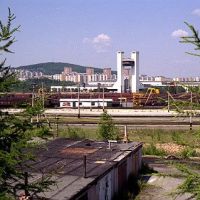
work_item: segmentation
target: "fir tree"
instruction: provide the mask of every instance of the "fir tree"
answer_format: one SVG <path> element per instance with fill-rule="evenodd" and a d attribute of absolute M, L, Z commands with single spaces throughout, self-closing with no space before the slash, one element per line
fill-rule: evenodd
<path fill-rule="evenodd" d="M 192 170 L 188 167 L 186 165 L 178 164 L 178 169 L 184 174 L 185 178 L 184 182 L 177 188 L 177 190 L 176 194 L 180 194 L 189 193 L 193 195 L 188 199 L 200 199 L 200 177 L 199 173 L 194 170 Z M 179 41 L 182 43 L 191 44 L 195 47 L 194 50 L 198 52 L 193 52 L 195 53 L 185 52 L 187 53 L 194 56 L 200 56 L 200 40 L 199 36 L 198 31 L 195 27 L 190 24 L 186 22 L 185 23 L 188 27 L 192 33 L 192 35 L 183 37 L 180 38 L 183 40 Z M 199 102 L 180 102 L 180 101 L 175 103 L 178 109 L 178 113 L 179 111 L 187 116 L 192 116 L 196 114 L 195 110 L 200 108 Z M 194 94 L 193 95 L 198 97 L 200 93 L 200 88 L 198 87 L 188 87 L 188 91 L 189 91 Z M 191 109 L 186 112 L 184 110 L 185 108 L 189 108 Z M 199 137 L 199 134 L 197 134 L 197 137 Z"/>
<path fill-rule="evenodd" d="M 186 22 L 185 23 L 188 27 L 192 33 L 193 34 L 189 36 L 185 36 L 181 37 L 183 39 L 180 42 L 182 43 L 191 44 L 196 47 L 194 49 L 195 51 L 199 51 L 197 53 L 195 52 L 196 53 L 185 52 L 187 53 L 194 56 L 200 56 L 200 38 L 198 32 L 197 28 L 196 30 L 194 26 Z"/>
<path fill-rule="evenodd" d="M 37 130 L 39 129 L 29 122 L 31 121 L 24 115 L 23 119 L 7 113 L 1 111 L 0 114 L 0 200 L 13 199 L 19 199 L 20 192 L 24 193 L 26 197 L 29 196 L 30 198 L 35 197 L 39 198 L 38 194 L 48 189 L 50 185 L 54 183 L 48 176 L 43 176 L 40 180 L 33 183 L 28 183 L 27 179 L 31 176 L 25 171 L 29 166 L 26 162 L 31 160 L 34 161 L 34 156 L 26 150 L 33 145 L 30 141 L 33 136 L 42 135 L 48 132 L 45 128 Z M 0 20 L 0 53 L 12 53 L 10 46 L 15 42 L 15 38 L 13 36 L 14 33 L 19 30 L 19 26 L 15 28 L 12 28 L 12 23 L 15 18 L 15 15 L 11 13 L 9 8 L 7 23 L 5 24 Z M 0 65 L 0 92 L 8 91 L 8 89 L 15 81 L 15 74 L 10 72 L 10 67 L 5 66 L 6 59 L 3 59 Z"/>

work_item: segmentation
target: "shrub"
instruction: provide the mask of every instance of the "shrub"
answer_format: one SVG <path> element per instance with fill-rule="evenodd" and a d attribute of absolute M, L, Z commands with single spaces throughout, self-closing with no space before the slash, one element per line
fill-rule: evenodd
<path fill-rule="evenodd" d="M 109 115 L 105 110 L 101 115 L 100 121 L 98 127 L 98 133 L 101 139 L 109 140 L 110 139 L 117 139 L 117 137 L 118 133 L 117 135 L 118 130 L 115 126 L 112 119 L 111 115 Z"/>
<path fill-rule="evenodd" d="M 81 128 L 73 127 L 68 127 L 67 130 L 67 136 L 71 139 L 84 139 L 85 137 L 85 133 Z"/>
<path fill-rule="evenodd" d="M 166 152 L 164 150 L 160 149 L 159 149 L 152 143 L 146 147 L 142 147 L 144 148 L 142 150 L 144 155 L 153 155 L 162 156 L 166 155 Z"/>
<path fill-rule="evenodd" d="M 197 156 L 197 153 L 195 149 L 188 147 L 184 149 L 183 149 L 180 154 L 182 156 L 180 157 L 186 158 L 193 157 Z"/>

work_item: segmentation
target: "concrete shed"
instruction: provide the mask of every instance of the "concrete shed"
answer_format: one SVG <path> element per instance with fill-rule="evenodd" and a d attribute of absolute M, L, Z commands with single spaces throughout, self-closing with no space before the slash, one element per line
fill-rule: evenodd
<path fill-rule="evenodd" d="M 45 174 L 51 173 L 53 174 L 52 179 L 56 181 L 56 185 L 51 187 L 51 190 L 41 194 L 41 197 L 53 200 L 107 200 L 111 200 L 114 195 L 118 193 L 128 179 L 129 175 L 133 174 L 137 175 L 140 168 L 141 168 L 142 154 L 142 143 L 135 142 L 125 143 L 112 143 L 110 147 L 107 142 L 102 142 L 87 140 L 82 140 L 80 141 L 61 138 L 47 143 L 47 148 L 38 150 L 37 153 L 37 162 L 33 165 L 33 169 L 29 169 L 29 173 L 32 173 L 35 180 Z"/>

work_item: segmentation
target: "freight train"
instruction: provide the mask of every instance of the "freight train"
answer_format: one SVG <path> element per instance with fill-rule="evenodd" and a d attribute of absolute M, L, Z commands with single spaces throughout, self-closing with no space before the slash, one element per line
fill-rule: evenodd
<path fill-rule="evenodd" d="M 155 107 L 159 106 L 163 107 L 166 106 L 170 95 L 170 99 L 176 101 L 176 100 L 189 101 L 191 97 L 190 93 L 184 93 L 174 94 L 172 95 L 167 93 L 164 94 L 154 93 L 147 94 L 143 93 L 115 93 L 107 92 L 103 94 L 102 92 L 98 92 L 86 93 L 82 92 L 84 93 L 80 93 L 79 98 L 82 99 L 112 99 L 112 103 L 108 105 L 110 105 L 110 107 L 135 107 L 133 108 L 142 107 Z M 3 108 L 15 108 L 24 107 L 31 104 L 33 96 L 35 98 L 39 96 L 41 94 L 23 93 L 5 93 L 0 95 L 0 107 Z M 60 106 L 60 99 L 78 99 L 78 93 L 76 92 L 70 92 L 66 93 L 46 93 L 44 96 L 45 107 L 55 108 Z M 196 99 L 195 101 L 199 102 L 199 97 L 197 97 L 193 96 L 193 99 L 197 98 Z"/>

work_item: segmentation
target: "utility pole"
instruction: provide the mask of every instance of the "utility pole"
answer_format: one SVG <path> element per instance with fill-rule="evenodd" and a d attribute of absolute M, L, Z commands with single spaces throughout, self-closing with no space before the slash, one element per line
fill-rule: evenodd
<path fill-rule="evenodd" d="M 192 92 L 191 90 L 191 95 L 190 102 L 191 106 L 190 104 L 190 130 L 192 130 L 192 109 L 193 97 Z"/>
<path fill-rule="evenodd" d="M 167 91 L 168 97 L 168 113 L 170 110 L 170 103 L 169 90 L 169 84 L 168 87 L 168 93 Z"/>
<path fill-rule="evenodd" d="M 32 86 L 32 107 L 34 107 L 34 103 L 35 93 L 35 85 L 37 84 L 33 83 Z"/>
<path fill-rule="evenodd" d="M 44 85 L 42 81 L 42 106 L 44 111 L 44 104 L 45 98 L 44 89 Z"/>
<path fill-rule="evenodd" d="M 33 83 L 32 86 L 32 104 L 31 102 L 32 109 L 34 107 L 35 93 L 35 89 L 36 83 Z M 31 116 L 31 123 L 33 123 L 33 116 Z"/>
<path fill-rule="evenodd" d="M 78 84 L 78 118 L 80 118 L 80 84 Z"/>
<path fill-rule="evenodd" d="M 170 99 L 169 96 L 169 92 L 167 93 L 168 95 L 168 113 L 170 109 L 170 102 L 169 104 Z"/>
<path fill-rule="evenodd" d="M 105 109 L 104 108 L 104 84 L 103 87 L 103 113 Z"/>
<path fill-rule="evenodd" d="M 58 131 L 58 127 L 59 129 L 58 124 L 59 117 L 56 115 L 55 120 L 56 118 L 56 136 L 58 137 L 59 136 Z"/>
<path fill-rule="evenodd" d="M 90 111 L 92 111 L 92 101 L 91 90 L 90 93 Z"/>

